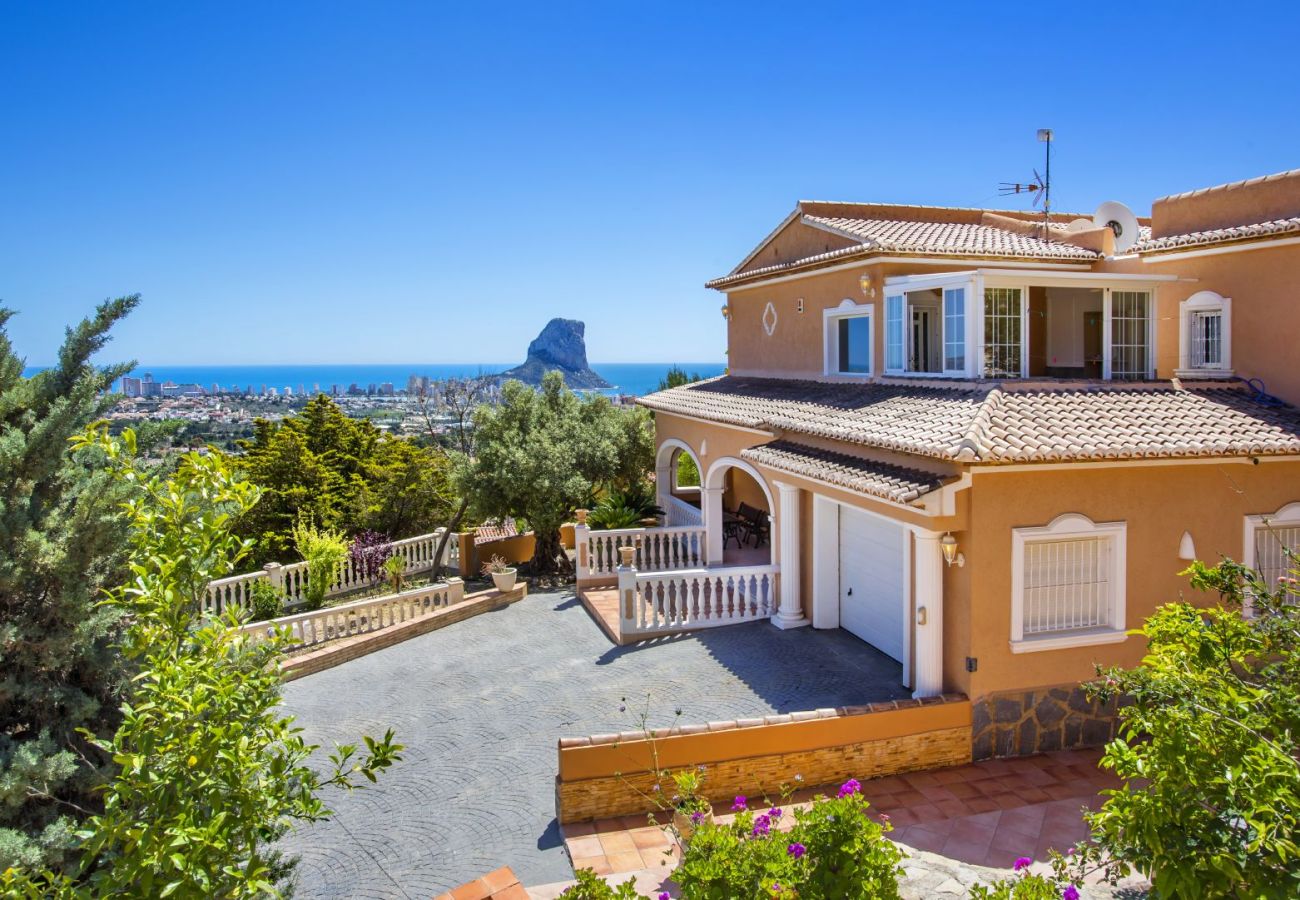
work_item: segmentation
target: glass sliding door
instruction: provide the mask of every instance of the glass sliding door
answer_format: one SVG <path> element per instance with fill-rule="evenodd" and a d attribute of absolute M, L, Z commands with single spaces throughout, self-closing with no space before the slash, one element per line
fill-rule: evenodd
<path fill-rule="evenodd" d="M 1148 378 L 1150 373 L 1150 293 L 1134 291 L 1111 291 L 1111 378 L 1118 380 L 1140 380 Z"/>
<path fill-rule="evenodd" d="M 1022 376 L 1022 292 L 1020 288 L 986 288 L 984 294 L 984 376 L 998 378 L 1017 378 Z"/>
<path fill-rule="evenodd" d="M 904 313 L 905 297 L 901 295 L 886 296 L 885 305 L 885 367 L 887 371 L 903 372 L 904 364 L 905 331 L 904 326 Z"/>
<path fill-rule="evenodd" d="M 944 369 L 949 372 L 966 370 L 965 338 L 966 323 L 965 314 L 965 288 L 945 289 L 943 302 L 944 320 Z"/>

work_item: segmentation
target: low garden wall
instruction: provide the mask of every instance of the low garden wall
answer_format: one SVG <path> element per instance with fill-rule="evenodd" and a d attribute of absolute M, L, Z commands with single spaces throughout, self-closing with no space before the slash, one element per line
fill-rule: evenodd
<path fill-rule="evenodd" d="M 330 668 L 409 639 L 465 620 L 481 614 L 504 608 L 527 596 L 527 585 L 521 581 L 513 590 L 505 592 L 488 590 L 467 595 L 454 604 L 438 608 L 428 615 L 396 624 L 378 631 L 352 635 L 288 655 L 280 664 L 284 679 L 288 681 Z"/>
<path fill-rule="evenodd" d="M 661 769 L 673 770 L 700 765 L 707 765 L 706 796 L 716 803 L 737 795 L 763 792 L 773 797 L 798 774 L 807 786 L 966 764 L 971 761 L 971 704 L 964 695 L 950 694 L 939 697 L 804 712 L 657 730 L 653 739 L 639 731 L 565 739 L 559 741 L 556 810 L 560 824 L 653 811 L 654 757 Z"/>

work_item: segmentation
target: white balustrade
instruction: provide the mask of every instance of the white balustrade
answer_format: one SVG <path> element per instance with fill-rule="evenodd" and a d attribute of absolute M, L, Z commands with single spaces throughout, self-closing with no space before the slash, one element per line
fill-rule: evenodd
<path fill-rule="evenodd" d="M 464 585 L 460 578 L 452 578 L 446 582 L 374 598 L 370 598 L 246 625 L 238 629 L 241 633 L 264 637 L 280 629 L 289 628 L 293 648 L 309 647 L 333 640 L 377 631 L 427 616 L 462 601 L 464 597 Z"/>
<path fill-rule="evenodd" d="M 285 603 L 290 607 L 303 601 L 308 583 L 308 566 L 305 561 L 282 565 L 271 563 L 262 571 L 243 574 L 213 581 L 208 586 L 203 602 L 203 612 L 218 613 L 232 605 L 245 610 L 250 608 L 252 583 L 266 579 L 285 599 Z M 391 554 L 402 557 L 406 561 L 405 575 L 434 570 L 438 543 L 445 529 L 440 528 L 434 532 L 392 542 L 388 545 Z M 350 556 L 341 566 L 326 593 L 327 598 L 374 585 L 381 579 L 382 573 L 369 579 Z M 443 553 L 443 565 L 460 571 L 460 546 L 456 534 L 451 534 Z"/>
<path fill-rule="evenodd" d="M 640 572 L 631 567 L 620 567 L 618 571 L 621 626 L 622 634 L 685 631 L 770 618 L 777 610 L 778 567 L 773 565 L 661 572 Z"/>
<path fill-rule="evenodd" d="M 203 612 L 208 613 L 218 613 L 231 605 L 245 610 L 251 606 L 251 591 L 253 583 L 268 578 L 266 571 L 257 571 L 215 580 L 208 585 L 202 602 Z"/>
<path fill-rule="evenodd" d="M 594 577 L 610 577 L 616 574 L 619 564 L 619 547 L 635 547 L 635 566 L 642 571 L 668 571 L 699 568 L 705 565 L 706 534 L 702 526 L 649 528 L 576 531 L 576 538 L 580 543 L 585 540 L 587 548 L 585 574 Z M 580 545 L 579 558 L 583 556 Z"/>
<path fill-rule="evenodd" d="M 701 508 L 677 496 L 670 494 L 661 498 L 661 505 L 665 512 L 665 524 L 671 527 L 703 526 L 703 518 Z M 695 490 L 695 497 L 699 497 L 699 491 Z"/>

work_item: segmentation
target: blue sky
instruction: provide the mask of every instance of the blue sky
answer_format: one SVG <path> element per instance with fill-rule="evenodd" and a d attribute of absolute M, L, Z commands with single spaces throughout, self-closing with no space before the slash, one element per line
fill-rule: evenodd
<path fill-rule="evenodd" d="M 9 330 L 31 364 L 49 363 L 65 325 L 108 296 L 140 291 L 145 303 L 120 329 L 108 356 L 151 363 L 456 362 L 521 358 L 527 343 L 553 315 L 586 320 L 589 356 L 598 361 L 722 360 L 725 341 L 719 298 L 701 282 L 726 271 L 802 198 L 998 206 L 997 182 L 1027 178 L 1042 159 L 1035 128 L 1054 127 L 1054 206 L 1084 211 L 1116 198 L 1145 213 L 1158 195 L 1300 166 L 1300 88 L 1294 73 L 1295 4 L 971 4 L 743 4 L 19 3 L 0 0 L 0 178 L 0 301 L 21 312 Z"/>

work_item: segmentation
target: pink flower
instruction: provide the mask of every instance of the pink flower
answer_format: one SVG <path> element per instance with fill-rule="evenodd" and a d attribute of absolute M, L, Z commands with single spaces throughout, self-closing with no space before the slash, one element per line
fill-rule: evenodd
<path fill-rule="evenodd" d="M 1078 889 L 1073 884 L 1069 884 L 1063 891 L 1061 896 L 1063 900 L 1079 900 L 1080 895 Z"/>
<path fill-rule="evenodd" d="M 1023 856 L 1016 859 L 1013 867 L 1014 871 L 1018 872 L 1029 867 L 1033 861 L 1031 858 Z"/>
<path fill-rule="evenodd" d="M 743 795 L 737 795 L 735 798 L 732 808 L 733 811 L 743 811 L 747 809 L 747 798 Z"/>
<path fill-rule="evenodd" d="M 861 786 L 857 779 L 850 779 L 841 786 L 838 795 L 840 799 L 860 792 Z"/>

